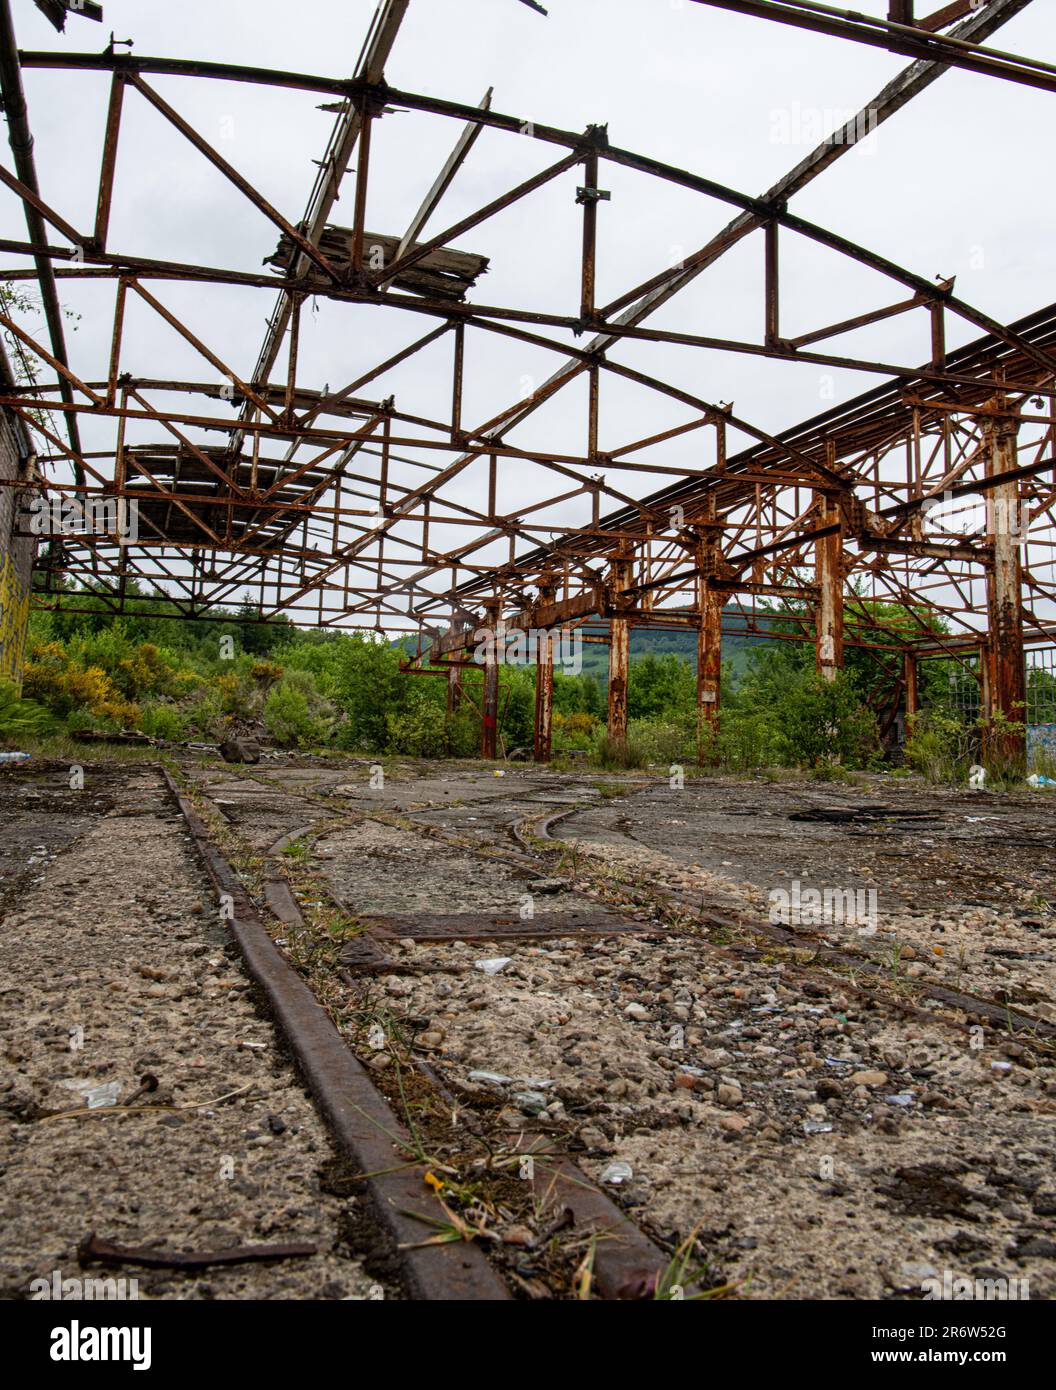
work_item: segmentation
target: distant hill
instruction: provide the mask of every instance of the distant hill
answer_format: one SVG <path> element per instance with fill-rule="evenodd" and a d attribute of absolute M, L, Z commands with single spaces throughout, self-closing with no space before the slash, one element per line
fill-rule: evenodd
<path fill-rule="evenodd" d="M 728 664 L 735 682 L 744 674 L 753 648 L 772 644 L 774 639 L 752 635 L 746 631 L 749 616 L 739 605 L 733 604 L 724 609 L 723 620 L 722 659 L 725 668 Z M 672 652 L 694 666 L 696 661 L 697 637 L 695 631 L 634 626 L 630 635 L 630 658 L 632 662 L 648 655 L 662 656 Z M 608 643 L 587 641 L 583 646 L 583 674 L 592 676 L 603 684 L 608 681 Z M 393 641 L 392 646 L 403 648 L 410 656 L 415 653 L 418 645 L 416 636 L 408 635 Z M 588 622 L 583 631 L 588 635 L 604 635 L 607 631 L 607 621 L 600 619 Z"/>
<path fill-rule="evenodd" d="M 632 627 L 630 637 L 630 661 L 634 662 L 648 655 L 662 656 L 671 652 L 695 667 L 697 650 L 697 635 L 694 631 L 662 629 L 644 630 Z M 722 658 L 724 667 L 728 664 L 735 682 L 742 676 L 747 667 L 751 651 L 757 646 L 768 644 L 770 639 L 724 632 L 722 642 Z M 608 676 L 608 648 L 605 644 L 585 643 L 583 657 L 583 671 L 605 683 Z"/>

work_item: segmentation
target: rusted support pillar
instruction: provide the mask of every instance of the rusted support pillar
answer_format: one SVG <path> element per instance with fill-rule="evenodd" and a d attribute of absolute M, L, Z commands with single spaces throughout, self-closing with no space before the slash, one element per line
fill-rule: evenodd
<path fill-rule="evenodd" d="M 625 743 L 627 730 L 627 694 L 629 663 L 629 621 L 614 611 L 610 617 L 610 640 L 608 686 L 608 717 L 607 730 L 609 738 L 616 743 Z M 632 580 L 632 563 L 628 554 L 622 554 L 613 562 L 610 579 L 613 601 L 618 603 L 620 596 Z"/>
<path fill-rule="evenodd" d="M 904 656 L 905 713 L 907 726 L 915 719 L 919 712 L 919 673 L 917 657 L 912 653 L 907 651 Z"/>
<path fill-rule="evenodd" d="M 818 600 L 816 612 L 816 669 L 826 680 L 834 680 L 844 663 L 843 576 L 843 535 L 841 530 L 819 538 L 815 543 L 815 559 Z M 841 517 L 837 496 L 818 492 L 818 526 L 826 527 L 840 524 Z"/>
<path fill-rule="evenodd" d="M 725 594 L 711 582 L 702 578 L 698 583 L 698 598 L 700 617 L 698 632 L 697 662 L 698 754 L 698 762 L 701 766 L 715 761 L 717 757 L 716 741 L 719 729 L 721 672 L 721 621 Z"/>
<path fill-rule="evenodd" d="M 534 739 L 534 759 L 538 762 L 547 762 L 551 759 L 552 739 L 553 656 L 552 642 L 555 634 L 549 631 L 538 634 L 538 648 L 536 652 L 536 677 Z M 556 597 L 556 581 L 545 579 L 539 583 L 539 604 L 544 605 L 553 603 Z"/>
<path fill-rule="evenodd" d="M 499 625 L 501 605 L 496 599 L 485 604 L 485 621 L 490 640 L 486 643 L 485 649 L 481 733 L 481 757 L 485 759 L 495 759 L 497 750 L 498 700 L 499 686 Z"/>
<path fill-rule="evenodd" d="M 987 597 L 989 632 L 987 651 L 988 699 L 984 712 L 988 720 L 1025 724 L 1026 684 L 1022 607 L 1022 517 L 1017 480 L 995 486 L 987 494 L 988 518 L 988 541 L 992 549 L 993 563 L 987 567 Z M 984 449 L 987 475 L 992 477 L 1017 467 L 1017 423 L 1016 419 L 990 419 L 984 426 Z M 1026 767 L 1026 729 L 1011 731 L 991 728 L 987 741 L 987 751 L 1000 757 L 1012 768 Z"/>
<path fill-rule="evenodd" d="M 584 172 L 585 186 L 578 191 L 577 200 L 583 205 L 583 241 L 581 287 L 581 317 L 588 322 L 594 313 L 595 303 L 598 180 L 599 161 L 597 153 L 590 153 L 584 161 Z"/>
<path fill-rule="evenodd" d="M 461 660 L 462 654 L 460 653 L 457 660 L 450 664 L 448 673 L 447 690 L 447 701 L 446 712 L 448 718 L 452 717 L 457 711 L 461 703 L 462 693 L 462 669 Z"/>
<path fill-rule="evenodd" d="M 702 766 L 715 762 L 718 756 L 717 741 L 720 718 L 721 661 L 721 618 L 728 591 L 716 582 L 728 573 L 722 550 L 722 527 L 718 524 L 714 497 L 709 497 L 704 522 L 695 527 L 695 564 L 697 569 L 696 598 L 699 617 L 697 651 L 697 763 Z"/>
<path fill-rule="evenodd" d="M 536 676 L 534 742 L 534 759 L 538 762 L 548 762 L 551 757 L 552 735 L 553 664 L 552 632 L 540 633 L 538 641 Z"/>

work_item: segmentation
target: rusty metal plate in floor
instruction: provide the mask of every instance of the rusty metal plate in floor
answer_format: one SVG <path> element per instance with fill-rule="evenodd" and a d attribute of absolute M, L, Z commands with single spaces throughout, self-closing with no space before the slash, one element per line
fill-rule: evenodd
<path fill-rule="evenodd" d="M 459 913 L 418 913 L 360 918 L 375 936 L 437 942 L 456 940 L 549 939 L 604 936 L 655 931 L 655 925 L 633 922 L 608 913 L 572 911 L 542 914 L 523 920 L 517 914 Z"/>
<path fill-rule="evenodd" d="M 392 967 L 393 963 L 379 944 L 367 933 L 363 933 L 349 939 L 343 944 L 339 958 L 342 966 L 353 974 L 366 973 L 384 973 Z"/>

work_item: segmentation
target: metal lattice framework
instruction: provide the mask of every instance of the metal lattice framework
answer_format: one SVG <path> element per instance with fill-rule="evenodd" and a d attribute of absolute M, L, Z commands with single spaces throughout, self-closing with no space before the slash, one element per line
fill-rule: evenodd
<path fill-rule="evenodd" d="M 887 21 L 811 3 L 699 2 L 882 47 L 913 60 L 877 97 L 760 198 L 610 143 L 604 126 L 573 133 L 492 109 L 390 87 L 383 71 L 409 0 L 383 0 L 352 79 L 124 54 L 18 53 L 7 0 L 3 0 L 0 72 L 15 164 L 0 179 L 24 208 L 29 239 L 0 241 L 15 263 L 0 279 L 39 283 L 50 336 L 46 345 L 7 311 L 0 322 L 42 379 L 3 388 L 0 403 L 26 421 L 41 444 L 35 487 L 115 513 L 111 528 L 55 538 L 42 550 L 40 604 L 76 608 L 76 597 L 53 584 L 60 573 L 90 584 L 117 613 L 149 611 L 162 598 L 182 616 L 200 618 L 248 598 L 262 619 L 284 612 L 300 623 L 426 632 L 419 666 L 451 673 L 452 684 L 479 623 L 553 630 L 602 616 L 610 627 L 610 730 L 624 730 L 628 629 L 637 622 L 697 630 L 701 712 L 717 718 L 723 608 L 734 598 L 796 601 L 825 674 L 841 666 L 844 643 L 893 639 L 876 604 L 900 604 L 906 706 L 915 705 L 914 655 L 984 651 L 988 707 L 1014 713 L 1023 689 L 1023 642 L 1051 640 L 1056 600 L 1053 461 L 1056 432 L 1056 305 L 1006 326 L 959 298 L 952 281 L 933 282 L 790 210 L 796 195 L 952 66 L 1046 90 L 1056 89 L 1056 67 L 987 47 L 986 40 L 1031 0 L 949 3 L 928 18 L 914 18 L 912 0 L 892 0 Z M 150 109 L 251 203 L 278 242 L 269 269 L 178 263 L 122 254 L 108 238 L 122 128 Z M 337 112 L 305 216 L 295 222 L 274 206 L 157 87 L 167 77 L 262 86 L 327 98 Z M 877 377 L 874 390 L 775 436 L 751 421 L 751 411 L 698 395 L 629 363 L 659 345 L 704 359 L 734 353 Z M 73 227 L 37 183 L 21 72 L 43 69 L 110 76 L 94 227 Z M 572 256 L 579 299 L 558 313 L 524 303 L 483 303 L 476 286 L 489 258 L 453 247 L 556 184 L 581 208 Z M 729 212 L 730 221 L 704 244 L 604 305 L 597 302 L 597 250 L 610 230 L 603 174 L 616 167 L 633 175 L 643 201 L 660 182 Z M 450 124 L 453 152 L 401 232 L 372 233 L 367 216 L 379 127 L 397 109 Z M 658 310 L 745 241 L 758 247 L 758 336 L 743 341 L 648 323 Z M 790 337 L 782 324 L 783 256 L 800 239 L 873 275 L 876 309 Z M 382 312 L 414 325 L 409 341 L 335 390 L 300 364 L 301 319 L 309 299 L 337 305 L 358 327 Z M 263 346 L 251 371 L 225 360 L 176 306 L 187 283 L 275 297 Z M 532 149 L 536 171 L 438 232 L 425 229 L 483 130 Z M 483 421 L 465 417 L 467 363 L 490 342 L 552 360 L 553 373 Z M 58 290 L 67 280 L 113 283 L 108 374 L 78 374 L 65 349 Z M 159 319 L 202 359 L 200 380 L 128 373 L 123 366 L 124 315 L 131 304 Z M 602 448 L 604 399 L 632 389 L 662 399 L 672 423 L 649 435 Z M 932 347 L 928 363 L 883 361 L 846 345 L 897 316 L 924 325 Z M 450 408 L 439 419 L 400 387 L 399 369 L 426 354 L 448 376 Z M 540 446 L 525 423 L 570 390 L 583 396 L 582 423 Z M 550 662 L 540 660 L 537 754 L 549 755 Z M 486 684 L 483 750 L 494 751 L 494 671 Z M 111 429 L 109 448 L 84 448 L 80 425 Z M 949 351 L 946 337 L 955 324 L 969 324 L 975 341 Z M 344 227 L 332 220 L 345 177 L 353 185 Z M 135 541 L 117 523 L 131 502 L 139 514 Z M 939 640 L 926 614 L 941 614 L 947 634 Z M 370 394 L 382 377 L 395 391 Z"/>

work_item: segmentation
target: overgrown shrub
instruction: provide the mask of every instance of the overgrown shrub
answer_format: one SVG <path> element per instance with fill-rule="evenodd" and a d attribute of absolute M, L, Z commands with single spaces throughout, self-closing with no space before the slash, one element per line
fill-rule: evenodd
<path fill-rule="evenodd" d="M 647 754 L 640 744 L 630 737 L 622 741 L 610 738 L 606 731 L 597 737 L 593 751 L 593 760 L 604 768 L 613 770 L 622 769 L 627 770 L 645 767 L 648 760 Z"/>
<path fill-rule="evenodd" d="M 24 674 L 23 691 L 26 697 L 37 700 L 55 714 L 64 717 L 78 710 L 85 711 L 105 724 L 117 727 L 136 727 L 139 719 L 139 709 L 124 697 L 104 670 L 97 666 L 85 666 L 67 652 L 61 643 L 51 642 L 34 646 Z"/>
<path fill-rule="evenodd" d="M 263 705 L 263 719 L 269 734 L 280 743 L 289 746 L 308 746 L 325 742 L 333 726 L 333 709 L 318 693 L 312 678 L 307 672 L 293 670 L 287 672 L 280 681 L 272 686 Z"/>
<path fill-rule="evenodd" d="M 357 746 L 382 752 L 387 745 L 390 719 L 398 716 L 411 697 L 408 688 L 415 682 L 400 672 L 398 651 L 379 638 L 358 633 L 340 640 L 336 649 L 331 673 L 332 697 L 348 718 L 350 746 Z"/>
<path fill-rule="evenodd" d="M 175 704 L 168 702 L 156 702 L 144 706 L 141 712 L 140 727 L 143 733 L 166 742 L 178 742 L 187 737 L 186 717 Z"/>
<path fill-rule="evenodd" d="M 968 767 L 975 759 L 978 741 L 978 730 L 954 712 L 932 709 L 919 714 L 909 722 L 904 753 L 907 764 L 923 775 L 927 780 L 937 783 L 950 783 L 963 780 L 967 777 Z"/>
<path fill-rule="evenodd" d="M 256 661 L 249 667 L 249 674 L 252 679 L 268 689 L 283 677 L 285 668 L 277 663 L 266 661 Z"/>
<path fill-rule="evenodd" d="M 780 733 L 779 715 L 772 709 L 747 709 L 743 708 L 730 708 L 722 714 L 717 744 L 718 761 L 723 767 L 733 771 L 752 771 L 780 764 L 785 752 Z"/>
<path fill-rule="evenodd" d="M 773 713 L 782 760 L 786 765 L 814 767 L 823 762 L 839 762 L 850 767 L 863 767 L 879 753 L 879 741 L 876 715 L 861 701 L 855 676 L 844 671 L 831 680 L 811 671 L 791 682 L 775 703 Z"/>
<path fill-rule="evenodd" d="M 593 745 L 601 722 L 594 713 L 580 712 L 566 714 L 555 709 L 552 721 L 552 738 L 554 748 L 558 750 L 589 750 Z"/>
<path fill-rule="evenodd" d="M 388 744 L 391 750 L 415 757 L 444 757 L 448 750 L 448 737 L 445 707 L 425 700 L 418 700 L 409 708 L 399 713 L 390 714 L 387 719 Z"/>
<path fill-rule="evenodd" d="M 642 752 L 646 761 L 665 765 L 697 761 L 697 739 L 696 718 L 692 715 L 676 716 L 665 721 L 634 720 L 629 723 L 628 732 L 629 741 Z"/>
<path fill-rule="evenodd" d="M 32 699 L 20 698 L 13 682 L 0 679 L 0 739 L 7 741 L 16 741 L 27 737 L 38 736 L 47 732 L 54 722 L 48 710 Z"/>
<path fill-rule="evenodd" d="M 453 713 L 447 727 L 447 752 L 449 756 L 459 758 L 470 758 L 475 756 L 479 750 L 480 740 L 480 720 L 475 711 L 464 705 Z"/>

